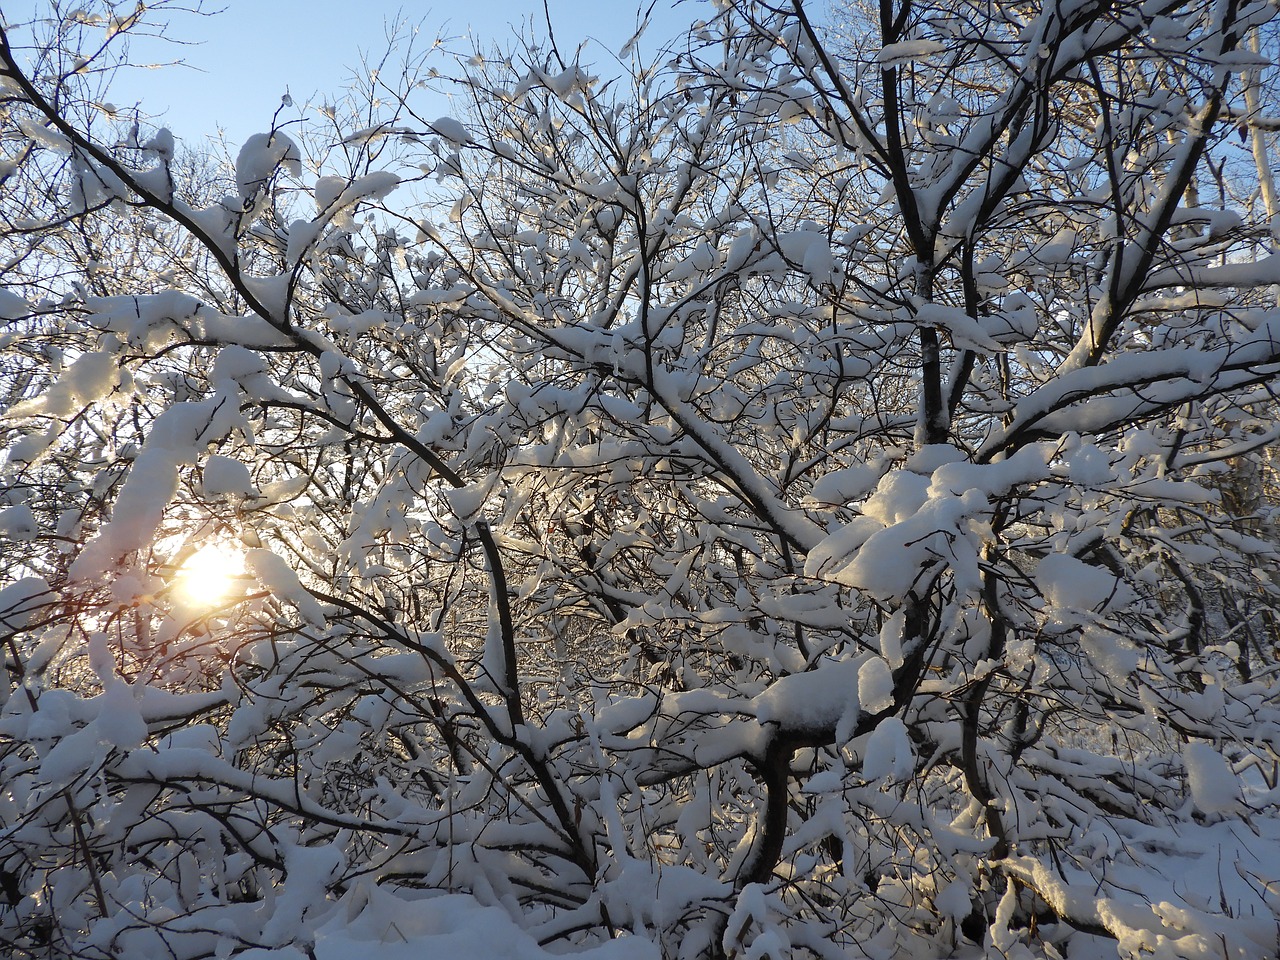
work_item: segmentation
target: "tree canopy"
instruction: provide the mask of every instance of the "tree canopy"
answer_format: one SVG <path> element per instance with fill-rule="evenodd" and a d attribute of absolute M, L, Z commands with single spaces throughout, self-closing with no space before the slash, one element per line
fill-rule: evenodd
<path fill-rule="evenodd" d="M 1275 452 L 1280 352 L 1274 5 L 1263 0 L 884 0 L 820 12 L 811 4 L 723 0 L 689 7 L 699 22 L 651 56 L 636 42 L 602 65 L 550 38 L 480 54 L 401 46 L 338 104 L 274 120 L 227 155 L 109 105 L 98 81 L 127 54 L 126 40 L 174 6 L 91 5 L 0 29 L 0 566 L 0 945 L 17 957 L 319 958 L 408 949 L 618 958 L 1261 957 L 1280 942 L 1280 697 Z"/>

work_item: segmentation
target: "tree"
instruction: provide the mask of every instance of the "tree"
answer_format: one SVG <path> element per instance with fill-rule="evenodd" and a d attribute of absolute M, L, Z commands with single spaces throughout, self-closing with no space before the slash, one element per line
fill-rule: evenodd
<path fill-rule="evenodd" d="M 101 34 L 139 25 L 115 11 L 68 14 L 28 63 L 7 27 L 0 42 L 3 87 L 4 563 L 0 605 L 10 679 L 0 734 L 0 940 L 17 955 L 204 957 L 261 948 L 325 955 L 355 940 L 500 935 L 532 957 L 544 946 L 630 956 L 1064 956 L 1263 956 L 1276 945 L 1277 761 L 1274 542 L 1268 499 L 1238 465 L 1273 448 L 1280 333 L 1270 205 L 1242 201 L 1268 170 L 1259 54 L 1273 11 L 1255 0 L 849 6 L 836 32 L 795 4 L 723 3 L 651 61 L 628 49 L 613 80 L 550 40 L 456 64 L 451 117 L 419 105 L 424 59 L 371 75 L 365 103 L 316 127 L 278 126 L 245 142 L 228 171 L 181 163 L 171 132 L 104 123 L 83 78 L 112 55 Z M 244 566 L 225 596 L 184 596 L 184 572 L 211 546 Z"/>

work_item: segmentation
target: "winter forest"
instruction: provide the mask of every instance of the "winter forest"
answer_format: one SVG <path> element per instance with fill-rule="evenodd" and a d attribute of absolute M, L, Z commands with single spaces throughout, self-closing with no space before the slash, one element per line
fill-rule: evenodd
<path fill-rule="evenodd" d="M 218 143 L 107 99 L 135 36 L 198 39 L 204 10 L 129 1 L 0 13 L 0 953 L 13 958 L 675 960 L 1147 960 L 1254 960 L 1280 954 L 1280 196 L 1280 29 L 1273 0 L 707 0 L 682 4 L 690 30 L 660 42 L 644 30 L 606 60 L 557 23 L 481 50 L 408 27 L 333 100 L 283 108 L 240 144 Z"/>

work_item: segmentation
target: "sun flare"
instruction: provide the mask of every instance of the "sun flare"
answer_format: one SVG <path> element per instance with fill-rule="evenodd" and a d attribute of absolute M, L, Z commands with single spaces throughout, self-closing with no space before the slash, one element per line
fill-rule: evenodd
<path fill-rule="evenodd" d="M 226 601 L 231 595 L 238 579 L 244 573 L 243 558 L 225 546 L 204 546 L 185 560 L 180 567 L 175 583 L 175 594 L 182 606 L 200 608 L 212 608 Z"/>

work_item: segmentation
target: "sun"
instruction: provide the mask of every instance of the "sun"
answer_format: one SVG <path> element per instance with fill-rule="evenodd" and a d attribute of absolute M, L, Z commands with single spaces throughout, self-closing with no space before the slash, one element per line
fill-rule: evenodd
<path fill-rule="evenodd" d="M 207 609 L 215 607 L 226 601 L 236 588 L 237 582 L 244 574 L 243 557 L 236 552 L 222 545 L 206 545 L 191 555 L 181 564 L 174 583 L 174 595 L 181 605 L 188 608 Z"/>

